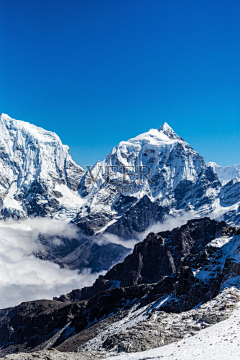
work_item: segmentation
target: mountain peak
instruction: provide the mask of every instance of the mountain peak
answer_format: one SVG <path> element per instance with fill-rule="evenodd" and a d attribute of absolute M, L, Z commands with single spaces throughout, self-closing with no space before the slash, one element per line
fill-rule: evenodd
<path fill-rule="evenodd" d="M 10 116 L 4 113 L 0 113 L 0 119 L 2 120 L 7 119 L 11 119 Z"/>
<path fill-rule="evenodd" d="M 169 126 L 167 122 L 164 122 L 158 129 L 158 131 L 162 131 L 171 130 L 173 131 L 173 129 Z"/>
<path fill-rule="evenodd" d="M 158 128 L 158 131 L 164 133 L 166 135 L 171 139 L 183 139 L 177 135 L 174 131 L 168 124 L 169 123 L 165 122 Z"/>
<path fill-rule="evenodd" d="M 53 132 L 48 131 L 27 122 L 13 119 L 5 114 L 0 114 L 0 146 L 1 150 L 0 165 L 0 171 L 1 175 L 0 184 L 0 192 L 1 196 L 0 207 L 0 219 L 4 219 L 8 217 L 19 218 L 24 218 L 30 215 L 39 216 L 44 216 L 48 215 L 70 219 L 75 216 L 82 202 L 77 192 L 81 179 L 85 173 L 85 170 L 74 162 L 70 156 L 68 146 L 63 145 L 59 137 Z"/>

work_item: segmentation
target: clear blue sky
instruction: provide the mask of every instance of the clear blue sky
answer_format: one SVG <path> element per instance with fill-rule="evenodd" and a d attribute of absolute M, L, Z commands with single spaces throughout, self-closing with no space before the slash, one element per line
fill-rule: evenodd
<path fill-rule="evenodd" d="M 22 119 L 57 133 L 65 144 L 69 144 L 72 157 L 82 165 L 92 165 L 103 158 L 119 142 L 159 126 L 165 121 L 208 161 L 212 160 L 224 166 L 240 162 L 240 0 L 170 0 L 34 0 L 0 0 L 1 17 L 0 98 L 0 112 L 4 112 L 17 119 Z"/>

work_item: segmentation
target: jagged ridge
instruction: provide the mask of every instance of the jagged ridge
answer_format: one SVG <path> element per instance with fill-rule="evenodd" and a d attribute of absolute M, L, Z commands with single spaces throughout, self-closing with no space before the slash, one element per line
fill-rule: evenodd
<path fill-rule="evenodd" d="M 139 310 L 136 314 L 153 317 L 156 310 L 160 316 L 164 313 L 181 313 L 206 302 L 218 295 L 220 291 L 233 285 L 239 287 L 240 239 L 239 229 L 229 227 L 225 222 L 218 223 L 205 217 L 205 219 L 189 221 L 186 225 L 172 231 L 156 234 L 150 234 L 143 243 L 136 246 L 132 255 L 125 260 L 125 265 L 135 273 L 138 277 L 132 277 L 132 286 L 126 287 L 118 287 L 124 279 L 124 267 L 120 265 L 112 269 L 91 288 L 80 291 L 76 291 L 55 301 L 36 301 L 22 304 L 17 307 L 0 311 L 0 334 L 1 354 L 18 350 L 37 350 L 53 346 L 65 351 L 73 350 L 95 338 L 101 329 L 110 329 L 112 323 L 125 318 L 126 325 L 124 335 L 121 326 L 114 336 L 103 338 L 100 346 L 108 350 L 114 348 L 127 351 L 138 350 L 138 345 L 147 346 L 142 340 L 142 331 L 136 331 L 135 324 L 130 321 L 135 311 Z M 139 263 L 143 265 L 141 258 L 145 260 L 152 257 L 152 262 L 159 266 L 147 282 L 143 274 L 148 268 L 143 266 L 139 268 Z M 180 258 L 168 255 L 168 248 L 170 252 L 177 238 L 182 250 L 178 250 Z M 129 349 L 129 335 L 134 328 L 134 340 Z M 144 318 L 137 316 L 139 326 L 144 326 Z M 159 271 L 161 264 L 171 264 L 171 272 L 169 266 Z M 150 284 L 151 279 L 155 282 L 157 271 L 159 275 L 159 281 Z M 105 290 L 101 287 L 97 288 L 98 283 L 106 285 Z M 153 346 L 159 346 L 158 341 L 152 342 Z M 138 257 L 137 268 L 141 270 L 136 272 L 136 261 Z M 165 243 L 167 251 L 162 251 Z M 208 316 L 209 320 L 215 314 Z M 25 328 L 20 327 L 24 322 Z M 97 327 L 93 324 L 99 322 Z"/>

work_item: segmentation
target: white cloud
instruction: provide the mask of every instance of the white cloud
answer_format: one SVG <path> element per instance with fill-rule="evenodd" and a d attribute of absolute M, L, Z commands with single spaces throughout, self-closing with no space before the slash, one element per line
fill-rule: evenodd
<path fill-rule="evenodd" d="M 144 240 L 149 233 L 152 232 L 156 233 L 164 231 L 170 231 L 177 227 L 179 227 L 185 224 L 190 220 L 197 217 L 197 215 L 193 213 L 189 212 L 180 212 L 182 213 L 177 216 L 166 215 L 162 223 L 158 222 L 150 226 L 149 228 L 139 235 L 139 239 L 140 241 Z"/>
<path fill-rule="evenodd" d="M 64 236 L 70 238 L 77 238 L 78 228 L 71 224 L 61 221 L 43 218 L 34 218 L 30 219 L 17 221 L 10 220 L 4 221 L 0 221 L 0 308 L 8 307 L 16 305 L 23 301 L 27 301 L 46 298 L 50 299 L 54 296 L 69 292 L 75 288 L 81 288 L 92 284 L 99 274 L 91 274 L 89 270 L 79 274 L 77 270 L 62 269 L 56 264 L 49 261 L 41 260 L 32 254 L 40 250 L 44 247 L 38 240 L 39 233 L 45 233 L 52 237 L 53 246 L 61 245 L 61 240 L 58 236 Z M 132 250 L 136 243 L 145 239 L 150 232 L 158 232 L 172 229 L 185 224 L 188 220 L 193 218 L 192 213 L 185 213 L 177 217 L 166 216 L 163 223 L 157 223 L 151 226 L 145 231 L 139 234 L 137 239 L 124 240 L 117 236 L 112 234 L 104 234 L 96 240 L 99 245 L 110 243 L 120 244 Z"/>
<path fill-rule="evenodd" d="M 108 233 L 106 233 L 95 239 L 96 242 L 100 245 L 104 245 L 109 243 L 113 243 L 119 245 L 121 245 L 127 248 L 132 249 L 134 248 L 135 244 L 139 242 L 139 240 L 135 239 L 128 239 L 130 240 L 123 239 L 116 235 Z"/>
<path fill-rule="evenodd" d="M 79 274 L 77 270 L 62 269 L 56 264 L 49 261 L 41 260 L 32 254 L 42 249 L 42 245 L 38 241 L 38 236 L 40 232 L 47 234 L 53 237 L 54 246 L 59 242 L 58 236 L 64 236 L 70 238 L 77 238 L 77 228 L 73 225 L 60 221 L 41 218 L 35 218 L 19 221 L 8 220 L 6 221 L 0 221 L 0 308 L 8 307 L 16 305 L 23 301 L 27 301 L 46 298 L 50 299 L 54 296 L 69 292 L 73 289 L 91 285 L 99 274 L 91 274 L 89 270 Z"/>

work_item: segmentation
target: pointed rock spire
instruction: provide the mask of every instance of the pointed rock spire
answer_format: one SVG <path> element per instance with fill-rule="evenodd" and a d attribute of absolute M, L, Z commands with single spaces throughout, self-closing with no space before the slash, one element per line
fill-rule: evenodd
<path fill-rule="evenodd" d="M 177 135 L 174 131 L 168 124 L 169 123 L 165 122 L 158 128 L 158 131 L 164 133 L 166 135 L 171 139 L 183 139 Z"/>

